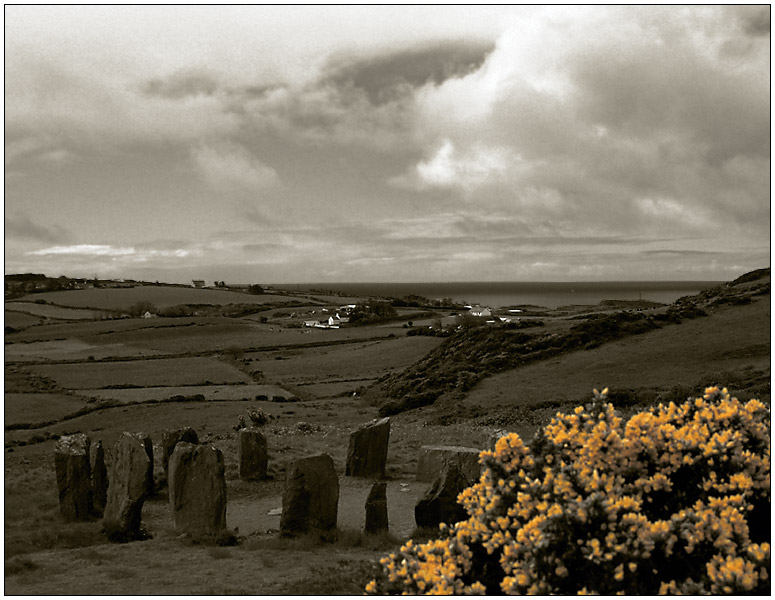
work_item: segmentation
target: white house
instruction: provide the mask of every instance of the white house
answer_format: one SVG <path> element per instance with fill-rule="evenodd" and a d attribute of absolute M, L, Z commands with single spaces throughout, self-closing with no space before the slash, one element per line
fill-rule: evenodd
<path fill-rule="evenodd" d="M 491 317 L 492 313 L 491 309 L 487 307 L 483 308 L 477 304 L 470 309 L 470 315 L 477 317 Z"/>
<path fill-rule="evenodd" d="M 157 315 L 155 315 L 149 312 L 151 311 L 147 311 L 143 314 L 143 318 L 147 319 L 155 317 Z"/>
<path fill-rule="evenodd" d="M 318 320 L 305 320 L 304 323 L 304 327 L 319 327 L 320 325 L 320 321 Z"/>

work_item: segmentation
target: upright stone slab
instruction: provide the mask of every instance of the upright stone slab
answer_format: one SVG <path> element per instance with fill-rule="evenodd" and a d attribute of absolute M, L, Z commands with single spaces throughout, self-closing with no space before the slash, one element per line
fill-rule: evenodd
<path fill-rule="evenodd" d="M 103 519 L 103 526 L 110 539 L 125 541 L 142 537 L 141 528 L 141 515 L 144 501 L 153 492 L 153 452 L 151 438 L 145 434 L 124 432 L 115 447 L 109 472 L 109 485 Z"/>
<path fill-rule="evenodd" d="M 191 427 L 179 428 L 181 429 L 165 430 L 162 434 L 162 465 L 164 473 L 168 475 L 168 463 L 171 456 L 177 443 L 182 441 L 194 444 L 199 444 L 198 436 L 195 430 Z"/>
<path fill-rule="evenodd" d="M 105 460 L 105 455 L 103 445 L 101 441 L 97 441 L 91 447 L 90 453 L 91 475 L 93 506 L 95 513 L 101 516 L 103 513 L 107 502 L 108 480 L 108 475 Z"/>
<path fill-rule="evenodd" d="M 68 521 L 84 521 L 90 518 L 92 511 L 92 489 L 90 459 L 90 440 L 87 435 L 79 433 L 72 435 L 60 437 L 55 446 L 55 454 L 54 458 L 60 510 L 63 517 Z"/>
<path fill-rule="evenodd" d="M 175 530 L 179 533 L 185 533 L 195 537 L 202 536 L 216 535 L 226 529 L 226 519 L 227 497 L 223 452 L 211 445 L 196 445 L 186 442 L 178 442 L 170 458 L 168 478 L 170 503 L 172 511 Z"/>
<path fill-rule="evenodd" d="M 420 454 L 416 478 L 417 481 L 433 482 L 439 475 L 446 464 L 453 464 L 470 479 L 477 481 L 481 473 L 481 466 L 479 462 L 480 449 L 455 446 L 422 446 Z"/>
<path fill-rule="evenodd" d="M 336 528 L 339 491 L 339 482 L 332 458 L 327 453 L 295 460 L 287 476 L 282 501 L 282 511 L 280 523 L 280 535 L 291 535 L 316 530 L 328 530 Z"/>
<path fill-rule="evenodd" d="M 375 482 L 371 489 L 366 501 L 365 508 L 366 515 L 364 531 L 367 533 L 378 533 L 388 531 L 388 517 L 386 491 L 386 482 Z"/>
<path fill-rule="evenodd" d="M 436 527 L 441 523 L 452 524 L 467 518 L 468 516 L 464 508 L 457 501 L 457 495 L 475 482 L 469 478 L 453 463 L 446 463 L 443 468 L 441 475 L 435 480 L 432 486 L 420 500 L 415 507 L 415 521 L 419 527 Z"/>
<path fill-rule="evenodd" d="M 258 428 L 251 427 L 239 430 L 238 451 L 239 475 L 241 479 L 254 480 L 265 478 L 267 474 L 268 459 L 267 446 L 267 440 Z"/>
<path fill-rule="evenodd" d="M 383 478 L 385 474 L 390 430 L 390 418 L 375 420 L 363 425 L 350 435 L 345 475 L 349 476 Z"/>

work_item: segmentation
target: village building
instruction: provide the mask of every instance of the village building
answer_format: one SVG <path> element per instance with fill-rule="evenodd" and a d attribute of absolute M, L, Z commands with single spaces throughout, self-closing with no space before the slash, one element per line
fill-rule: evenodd
<path fill-rule="evenodd" d="M 482 308 L 481 306 L 475 304 L 470 310 L 470 315 L 477 317 L 491 317 L 492 313 L 491 309 L 487 307 Z"/>

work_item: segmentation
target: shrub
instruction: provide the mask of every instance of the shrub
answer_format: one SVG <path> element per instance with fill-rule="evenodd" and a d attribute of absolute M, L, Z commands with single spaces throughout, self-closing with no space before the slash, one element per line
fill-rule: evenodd
<path fill-rule="evenodd" d="M 528 447 L 513 433 L 499 439 L 494 450 L 482 452 L 480 460 L 486 468 L 478 483 L 458 495 L 470 518 L 451 526 L 441 525 L 439 538 L 422 544 L 407 543 L 397 552 L 382 559 L 383 573 L 365 587 L 368 593 L 386 593 L 635 594 L 680 593 L 698 594 L 769 593 L 770 437 L 770 409 L 756 399 L 743 404 L 723 390 L 707 388 L 704 396 L 681 404 L 669 403 L 637 414 L 624 423 L 603 393 L 568 415 L 559 413 Z"/>
<path fill-rule="evenodd" d="M 254 426 L 260 427 L 266 424 L 271 420 L 272 416 L 266 413 L 260 408 L 251 407 L 248 411 L 248 416 L 252 422 Z"/>

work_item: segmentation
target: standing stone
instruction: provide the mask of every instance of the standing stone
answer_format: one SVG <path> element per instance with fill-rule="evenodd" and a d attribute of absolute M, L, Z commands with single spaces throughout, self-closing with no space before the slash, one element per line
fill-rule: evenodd
<path fill-rule="evenodd" d="M 388 531 L 388 517 L 386 491 L 386 482 L 375 482 L 367 498 L 365 506 L 366 516 L 364 531 L 367 533 L 378 533 Z"/>
<path fill-rule="evenodd" d="M 93 505 L 94 510 L 100 517 L 103 513 L 107 502 L 108 478 L 107 469 L 105 463 L 105 455 L 102 441 L 98 441 L 91 446 L 90 456 Z"/>
<path fill-rule="evenodd" d="M 89 519 L 92 511 L 92 490 L 90 460 L 90 440 L 87 435 L 79 433 L 72 435 L 60 437 L 55 446 L 55 468 L 59 499 L 60 512 L 66 521 L 84 521 Z"/>
<path fill-rule="evenodd" d="M 109 473 L 109 485 L 103 520 L 104 529 L 110 538 L 119 541 L 124 541 L 143 537 L 141 530 L 141 515 L 144 501 L 153 492 L 153 453 L 151 438 L 145 434 L 124 432 L 116 445 L 112 455 L 112 462 Z"/>
<path fill-rule="evenodd" d="M 383 478 L 385 474 L 390 430 L 390 418 L 385 418 L 371 421 L 350 434 L 345 475 L 349 476 Z"/>
<path fill-rule="evenodd" d="M 436 527 L 441 523 L 452 524 L 467 518 L 468 516 L 463 506 L 457 503 L 457 495 L 475 482 L 469 478 L 453 463 L 447 463 L 444 467 L 442 473 L 435 481 L 431 487 L 415 506 L 415 521 L 419 527 Z"/>
<path fill-rule="evenodd" d="M 194 536 L 217 535 L 226 529 L 227 496 L 223 453 L 212 445 L 196 445 L 186 442 L 178 442 L 169 460 L 169 498 L 172 511 L 175 530 L 179 533 L 184 533 Z"/>
<path fill-rule="evenodd" d="M 162 434 L 162 465 L 164 473 L 168 475 L 168 464 L 171 456 L 177 443 L 182 441 L 194 444 L 198 444 L 198 436 L 195 430 L 191 427 L 179 428 L 181 429 L 165 430 Z"/>
<path fill-rule="evenodd" d="M 475 448 L 452 446 L 422 446 L 420 454 L 417 471 L 416 480 L 420 481 L 433 482 L 439 475 L 446 464 L 453 464 L 470 479 L 477 481 L 481 473 L 481 467 L 479 460 L 480 450 Z"/>
<path fill-rule="evenodd" d="M 240 479 L 253 480 L 265 478 L 267 474 L 268 459 L 267 446 L 267 440 L 258 428 L 251 427 L 239 430 L 238 455 L 239 473 Z"/>
<path fill-rule="evenodd" d="M 290 535 L 316 530 L 328 530 L 336 528 L 339 491 L 339 482 L 332 458 L 327 453 L 295 460 L 287 476 L 282 501 L 282 511 L 280 525 L 280 535 Z"/>

